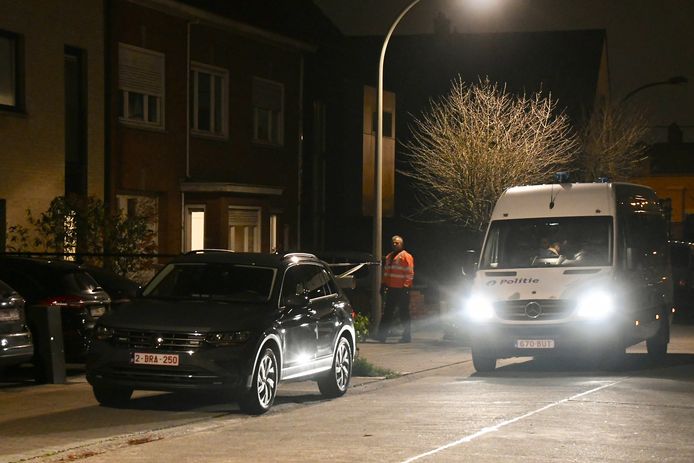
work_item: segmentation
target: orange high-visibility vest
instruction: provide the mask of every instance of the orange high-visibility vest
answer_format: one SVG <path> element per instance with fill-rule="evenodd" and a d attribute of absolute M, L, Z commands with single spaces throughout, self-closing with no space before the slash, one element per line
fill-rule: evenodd
<path fill-rule="evenodd" d="M 413 256 L 403 249 L 396 256 L 394 252 L 389 253 L 386 257 L 384 266 L 383 285 L 392 288 L 411 288 L 414 276 L 414 260 Z"/>

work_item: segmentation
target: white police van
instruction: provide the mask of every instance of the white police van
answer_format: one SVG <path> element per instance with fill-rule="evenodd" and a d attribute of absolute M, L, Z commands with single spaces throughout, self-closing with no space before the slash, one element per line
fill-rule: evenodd
<path fill-rule="evenodd" d="M 666 220 L 655 192 L 648 187 L 625 183 L 559 183 L 508 188 L 499 198 L 493 211 L 469 296 L 465 302 L 463 314 L 468 320 L 474 368 L 478 371 L 494 370 L 498 358 L 552 354 L 587 354 L 603 360 L 602 367 L 615 368 L 624 355 L 626 347 L 646 340 L 649 356 L 661 360 L 667 352 L 672 314 L 672 284 L 670 273 Z"/>

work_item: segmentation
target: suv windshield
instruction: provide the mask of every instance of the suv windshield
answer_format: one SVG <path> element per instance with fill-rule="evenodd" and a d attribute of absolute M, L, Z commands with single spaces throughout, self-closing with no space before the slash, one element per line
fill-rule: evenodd
<path fill-rule="evenodd" d="M 491 224 L 480 265 L 481 269 L 502 269 L 553 266 L 607 266 L 611 264 L 612 230 L 612 218 L 604 215 L 599 217 L 569 217 L 493 221 Z"/>
<path fill-rule="evenodd" d="M 158 297 L 178 299 L 213 299 L 229 301 L 260 302 L 266 302 L 270 297 L 277 269 L 272 268 L 222 263 L 177 263 L 167 265 L 152 281 L 143 292 L 143 296 Z"/>

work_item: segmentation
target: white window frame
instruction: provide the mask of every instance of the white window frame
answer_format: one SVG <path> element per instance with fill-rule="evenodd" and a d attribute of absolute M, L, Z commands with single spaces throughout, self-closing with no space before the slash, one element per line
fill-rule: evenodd
<path fill-rule="evenodd" d="M 139 127 L 164 130 L 165 124 L 165 55 L 155 51 L 126 44 L 119 42 L 119 80 L 118 84 L 121 97 L 121 103 L 119 120 L 122 124 Z M 130 118 L 129 98 L 131 94 L 143 96 L 143 119 Z M 150 121 L 149 107 L 151 99 L 154 99 L 157 107 L 157 119 Z M 127 72 L 135 68 L 135 72 Z"/>
<path fill-rule="evenodd" d="M 186 205 L 185 210 L 185 240 L 184 253 L 196 249 L 204 249 L 204 242 L 205 232 L 204 219 L 206 212 L 205 205 Z M 193 247 L 193 220 L 192 218 L 194 213 L 202 213 L 203 215 L 202 231 L 203 245 L 199 247 L 197 246 Z"/>
<path fill-rule="evenodd" d="M 192 101 L 191 133 L 211 137 L 227 139 L 229 122 L 228 119 L 228 90 L 229 74 L 226 69 L 197 62 L 191 62 L 191 79 L 193 90 L 191 95 Z M 210 130 L 204 130 L 199 128 L 199 98 L 198 85 L 200 72 L 211 76 L 211 82 L 216 77 L 221 78 L 221 96 L 218 103 L 222 105 L 221 112 L 220 123 L 221 127 L 215 127 L 215 116 L 217 101 L 217 96 L 215 92 L 215 86 L 211 84 L 210 107 Z"/>
<path fill-rule="evenodd" d="M 258 77 L 253 77 L 253 139 L 254 143 L 284 146 L 284 110 L 285 106 L 284 101 L 285 97 L 284 86 L 281 82 L 274 81 Z M 259 106 L 256 93 L 257 85 L 267 85 L 276 86 L 280 91 L 279 111 L 273 108 Z M 260 120 L 264 118 L 268 128 L 268 136 L 265 138 L 261 138 L 260 131 Z"/>
<path fill-rule="evenodd" d="M 262 209 L 259 207 L 230 205 L 226 211 L 237 210 L 244 210 L 255 211 L 257 214 L 257 219 L 255 225 L 255 231 L 253 235 L 253 242 L 254 244 L 253 249 L 249 249 L 247 245 L 238 252 L 260 252 L 261 248 L 262 224 Z M 228 248 L 233 250 L 235 247 L 235 226 L 230 225 L 230 216 L 227 220 L 228 226 L 228 233 L 229 239 Z M 246 243 L 248 242 L 249 232 L 247 228 L 244 230 Z"/>

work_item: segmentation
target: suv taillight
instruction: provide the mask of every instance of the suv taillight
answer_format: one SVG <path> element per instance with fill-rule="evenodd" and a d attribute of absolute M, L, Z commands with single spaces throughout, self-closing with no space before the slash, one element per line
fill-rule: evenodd
<path fill-rule="evenodd" d="M 60 296 L 55 296 L 43 299 L 39 303 L 40 305 L 51 306 L 64 307 L 74 309 L 79 309 L 83 308 L 85 301 L 81 297 L 73 295 L 62 295 Z"/>

